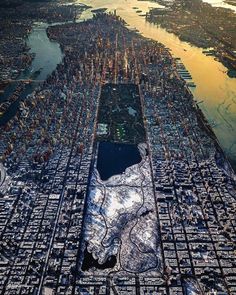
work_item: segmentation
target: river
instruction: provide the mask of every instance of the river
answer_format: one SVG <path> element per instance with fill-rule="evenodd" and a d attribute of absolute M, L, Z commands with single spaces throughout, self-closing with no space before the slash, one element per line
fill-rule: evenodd
<path fill-rule="evenodd" d="M 38 75 L 33 78 L 33 82 L 25 87 L 25 89 L 21 95 L 20 95 L 20 99 L 16 101 L 11 106 L 1 118 L 0 116 L 0 125 L 4 124 L 13 116 L 14 116 L 19 106 L 19 102 L 30 93 L 42 82 L 47 78 L 62 60 L 63 54 L 58 43 L 51 41 L 47 36 L 46 30 L 49 25 L 48 23 L 34 23 L 31 33 L 28 36 L 26 41 L 31 53 L 35 55 L 35 56 L 29 68 L 22 72 L 18 78 L 19 80 L 23 79 L 27 79 L 31 78 L 32 74 L 39 70 Z M 8 86 L 5 91 L 4 94 L 0 96 L 0 102 L 5 101 L 14 91 L 17 84 L 17 80 Z"/>
<path fill-rule="evenodd" d="M 31 48 L 30 52 L 35 54 L 35 57 L 29 69 L 23 74 L 27 76 L 36 71 L 41 69 L 40 74 L 34 79 L 38 81 L 45 80 L 47 77 L 56 67 L 62 60 L 63 56 L 59 44 L 56 42 L 50 41 L 47 35 L 46 30 L 49 24 L 45 23 L 35 23 L 32 31 L 27 40 L 27 45 Z"/>
<path fill-rule="evenodd" d="M 155 3 L 147 1 L 143 2 L 136 0 L 120 0 L 116 1 L 104 0 L 81 0 L 82 3 L 90 5 L 94 8 L 108 8 L 108 12 L 116 10 L 117 15 L 121 16 L 132 28 L 136 28 L 145 37 L 153 39 L 162 43 L 171 50 L 173 56 L 180 58 L 189 72 L 190 72 L 197 87 L 192 91 L 196 100 L 200 103 L 199 105 L 203 111 L 206 117 L 213 128 L 221 146 L 231 161 L 232 165 L 236 167 L 236 78 L 229 78 L 226 73 L 227 69 L 219 62 L 215 60 L 213 56 L 207 56 L 202 53 L 202 49 L 192 46 L 188 43 L 180 41 L 178 37 L 155 25 L 146 22 L 144 17 L 138 14 L 144 14 L 149 11 L 149 7 L 160 7 Z M 81 18 L 87 19 L 92 15 L 90 10 L 83 12 Z M 142 13 L 137 14 L 135 7 L 142 11 Z M 218 6 L 221 6 L 222 2 L 218 0 Z M 207 0 L 207 2 L 213 2 L 213 0 Z"/>
<path fill-rule="evenodd" d="M 226 68 L 212 57 L 204 55 L 201 48 L 197 48 L 185 42 L 180 41 L 179 38 L 163 29 L 147 22 L 143 16 L 139 15 L 148 12 L 150 7 L 160 7 L 155 3 L 146 1 L 144 2 L 136 0 L 119 0 L 115 1 L 107 0 L 82 0 L 77 2 L 92 6 L 94 8 L 100 8 L 107 7 L 109 12 L 115 10 L 132 28 L 137 28 L 143 36 L 156 40 L 162 43 L 171 50 L 173 56 L 180 57 L 186 68 L 190 72 L 197 87 L 193 91 L 195 99 L 200 102 L 200 106 L 214 130 L 223 149 L 230 159 L 234 167 L 236 166 L 236 79 L 229 78 L 226 73 Z M 36 82 L 27 87 L 23 95 L 25 96 L 32 91 L 39 81 L 43 81 L 56 68 L 57 64 L 61 62 L 63 57 L 59 44 L 48 39 L 46 32 L 48 24 L 44 23 L 36 23 L 27 40 L 27 44 L 31 48 L 30 52 L 34 53 L 35 57 L 29 69 L 20 75 L 21 79 L 29 78 L 32 73 L 41 69 L 40 74 L 35 78 Z M 81 16 L 81 20 L 86 19 L 92 16 L 91 10 L 86 10 Z M 6 115 L 8 117 L 13 115 L 16 111 L 18 104 L 17 102 Z M 223 5 L 221 0 L 203 0 L 219 6 Z M 136 10 L 142 10 L 142 13 L 137 14 Z M 13 84 L 7 91 L 12 91 Z M 3 117 L 0 122 L 4 123 Z"/>

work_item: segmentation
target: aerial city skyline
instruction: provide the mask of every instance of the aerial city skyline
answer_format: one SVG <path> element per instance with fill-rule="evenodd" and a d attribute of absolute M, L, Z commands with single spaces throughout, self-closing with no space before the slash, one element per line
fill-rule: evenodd
<path fill-rule="evenodd" d="M 103 0 L 64 1 L 26 1 L 4 0 L 0 5 L 0 189 L 0 294 L 52 294 L 115 295 L 236 294 L 236 196 L 235 192 L 236 142 L 236 6 L 235 0 L 215 1 L 190 0 L 156 1 L 121 0 L 116 2 Z"/>

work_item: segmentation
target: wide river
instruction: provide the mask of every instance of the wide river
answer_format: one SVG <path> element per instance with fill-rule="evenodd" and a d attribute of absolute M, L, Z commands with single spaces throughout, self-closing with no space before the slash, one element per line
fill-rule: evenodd
<path fill-rule="evenodd" d="M 83 3 L 91 6 L 94 8 L 107 8 L 109 12 L 116 9 L 116 13 L 124 19 L 130 27 L 135 28 L 144 36 L 158 41 L 162 43 L 171 50 L 173 56 L 180 58 L 189 72 L 190 72 L 197 87 L 192 91 L 196 100 L 201 102 L 199 105 L 213 128 L 219 140 L 220 144 L 230 159 L 234 167 L 236 167 L 236 78 L 229 78 L 226 73 L 226 68 L 211 56 L 204 55 L 201 48 L 197 48 L 185 42 L 180 41 L 178 37 L 155 25 L 145 21 L 145 17 L 138 15 L 148 12 L 150 7 L 160 7 L 155 3 L 147 1 L 143 2 L 135 0 L 119 0 L 115 1 L 107 0 L 82 0 L 77 3 Z M 204 0 L 214 5 L 232 8 L 236 11 L 236 7 L 224 4 L 219 0 Z M 87 10 L 82 14 L 82 18 L 86 19 L 91 17 L 91 11 Z M 142 11 L 142 13 L 137 14 L 135 7 Z"/>
<path fill-rule="evenodd" d="M 144 17 L 139 15 L 133 7 L 136 7 L 144 13 L 148 12 L 150 7 L 159 7 L 159 5 L 152 2 L 144 2 L 136 0 L 78 0 L 78 4 L 83 3 L 91 6 L 94 8 L 106 8 L 110 11 L 116 10 L 119 15 L 133 28 L 138 29 L 143 36 L 156 40 L 162 43 L 171 50 L 173 56 L 180 57 L 185 66 L 191 74 L 195 83 L 197 86 L 193 91 L 196 100 L 202 103 L 199 104 L 213 128 L 219 140 L 220 144 L 230 159 L 232 164 L 236 169 L 236 79 L 229 78 L 226 73 L 226 68 L 212 57 L 207 56 L 202 53 L 202 49 L 194 47 L 187 43 L 180 41 L 178 37 L 169 33 L 153 24 L 146 22 Z M 36 82 L 28 86 L 22 97 L 33 90 L 38 81 L 42 81 L 55 69 L 57 64 L 61 62 L 63 55 L 58 44 L 49 40 L 46 33 L 47 24 L 41 23 L 35 25 L 27 41 L 32 53 L 35 53 L 35 57 L 29 69 L 22 73 L 20 78 L 28 78 L 34 72 L 41 69 L 40 74 L 35 78 Z M 0 123 L 4 123 L 15 113 L 19 103 L 17 101 L 10 109 L 5 116 L 0 119 Z M 14 84 L 9 87 L 4 95 L 0 97 L 1 102 L 14 90 Z M 225 6 L 221 0 L 203 0 L 218 6 Z M 81 19 L 86 19 L 92 16 L 91 10 L 87 10 L 82 14 Z M 228 6 L 236 11 L 236 6 Z"/>

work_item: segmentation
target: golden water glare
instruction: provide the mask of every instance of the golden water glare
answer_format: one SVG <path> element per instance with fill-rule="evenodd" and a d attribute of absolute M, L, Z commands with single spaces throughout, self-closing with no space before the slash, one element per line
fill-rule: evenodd
<path fill-rule="evenodd" d="M 229 78 L 226 73 L 227 69 L 219 62 L 215 60 L 213 56 L 207 56 L 202 53 L 202 49 L 192 46 L 185 42 L 180 41 L 178 37 L 155 25 L 145 21 L 145 17 L 139 15 L 148 12 L 150 7 L 161 7 L 158 4 L 146 1 L 128 0 L 119 0 L 115 1 L 109 0 L 80 0 L 79 3 L 90 5 L 94 8 L 107 8 L 109 12 L 116 9 L 117 15 L 121 16 L 127 23 L 130 27 L 135 28 L 145 37 L 153 39 L 160 42 L 170 49 L 174 57 L 180 57 L 186 68 L 190 72 L 197 87 L 192 91 L 197 101 L 203 101 L 200 105 L 208 120 L 212 126 L 216 134 L 223 149 L 229 154 L 231 158 L 236 159 L 236 78 Z M 90 10 L 83 13 L 82 18 L 88 18 L 92 15 Z M 141 10 L 143 13 L 137 13 L 136 10 Z"/>

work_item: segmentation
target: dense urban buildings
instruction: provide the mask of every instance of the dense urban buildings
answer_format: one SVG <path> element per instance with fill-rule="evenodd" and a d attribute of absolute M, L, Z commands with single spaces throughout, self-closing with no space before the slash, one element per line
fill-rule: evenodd
<path fill-rule="evenodd" d="M 236 294 L 236 225 L 235 174 L 219 145 L 218 141 L 186 84 L 177 71 L 179 63 L 162 44 L 144 38 L 135 32 L 128 29 L 124 21 L 114 14 L 106 14 L 98 12 L 92 19 L 78 23 L 72 22 L 50 26 L 46 30 L 50 39 L 59 42 L 64 54 L 63 60 L 46 80 L 38 85 L 21 103 L 15 115 L 11 117 L 1 126 L 0 139 L 0 294 L 111 294 L 151 294 L 156 295 L 173 294 Z"/>

